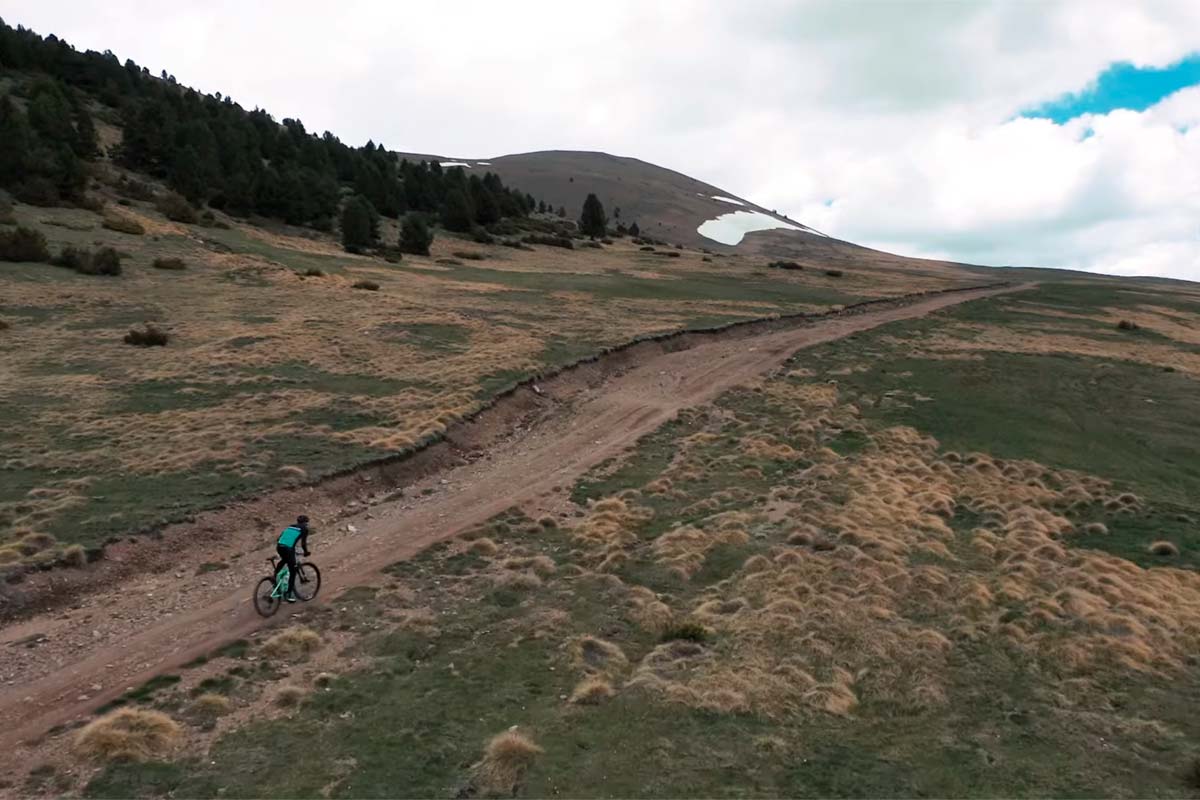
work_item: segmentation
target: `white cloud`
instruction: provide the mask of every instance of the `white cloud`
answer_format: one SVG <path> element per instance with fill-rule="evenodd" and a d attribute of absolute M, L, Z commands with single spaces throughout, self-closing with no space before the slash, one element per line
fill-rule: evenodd
<path fill-rule="evenodd" d="M 452 0 L 431 4 L 264 2 L 177 0 L 167 13 L 149 0 L 113 0 L 89 10 L 67 0 L 8 0 L 6 21 L 60 34 L 78 46 L 113 50 L 157 71 L 165 67 L 185 83 L 304 120 L 311 130 L 331 129 L 348 142 L 380 141 L 393 148 L 471 158 L 548 148 L 595 149 L 639 157 L 692 175 L 833 235 L 914 255 L 934 255 L 988 263 L 1064 266 L 1111 272 L 1163 274 L 1200 279 L 1200 89 L 1186 90 L 1143 112 L 1119 111 L 1060 124 L 1014 117 L 1021 110 L 1085 86 L 1114 60 L 1159 67 L 1200 49 L 1200 2 L 1073 0 L 1051 3 L 927 3 L 758 0 L 754 3 L 614 0 L 602 7 L 528 0 L 510 3 Z"/>

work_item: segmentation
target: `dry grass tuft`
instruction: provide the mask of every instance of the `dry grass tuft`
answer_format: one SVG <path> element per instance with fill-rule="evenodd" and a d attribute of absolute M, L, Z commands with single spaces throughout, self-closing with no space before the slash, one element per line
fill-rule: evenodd
<path fill-rule="evenodd" d="M 522 780 L 543 750 L 527 736 L 515 730 L 509 730 L 494 737 L 487 743 L 482 761 L 475 767 L 475 784 L 484 795 L 505 796 L 515 796 Z"/>
<path fill-rule="evenodd" d="M 468 551 L 483 556 L 494 556 L 499 550 L 498 545 L 490 538 L 483 537 L 472 541 L 468 548 Z"/>
<path fill-rule="evenodd" d="M 141 761 L 162 759 L 170 754 L 178 744 L 182 736 L 182 730 L 176 722 L 162 712 L 128 708 L 121 708 L 93 721 L 82 729 L 75 740 L 75 749 L 87 757 L 103 762 L 120 761 Z"/>
<path fill-rule="evenodd" d="M 61 557 L 61 562 L 65 565 L 76 568 L 84 566 L 87 562 L 87 556 L 85 548 L 81 545 L 75 544 L 69 546 L 63 550 Z"/>
<path fill-rule="evenodd" d="M 543 581 L 537 574 L 530 572 L 520 572 L 506 571 L 493 576 L 493 585 L 497 588 L 525 591 L 536 589 L 543 585 Z"/>
<path fill-rule="evenodd" d="M 279 688 L 275 693 L 273 700 L 276 705 L 284 708 L 293 707 L 299 704 L 306 695 L 305 690 L 299 686 L 291 685 L 286 685 Z"/>
<path fill-rule="evenodd" d="M 1179 549 L 1174 543 L 1164 540 L 1158 540 L 1149 545 L 1148 552 L 1156 556 L 1167 558 L 1176 558 L 1179 554 Z"/>
<path fill-rule="evenodd" d="M 204 693 L 197 697 L 189 706 L 190 713 L 196 716 L 211 719 L 229 712 L 231 705 L 229 699 L 222 695 L 214 693 Z"/>
<path fill-rule="evenodd" d="M 272 657 L 293 661 L 301 659 L 321 647 L 321 637 L 314 631 L 301 625 L 287 629 L 273 636 L 264 643 L 262 648 L 263 652 Z"/>
<path fill-rule="evenodd" d="M 609 674 L 617 673 L 624 670 L 628 663 L 628 659 L 622 649 L 613 643 L 590 635 L 586 635 L 575 640 L 571 647 L 575 665 L 590 673 Z"/>
<path fill-rule="evenodd" d="M 614 696 L 615 692 L 611 684 L 602 678 L 590 677 L 580 682 L 573 691 L 570 698 L 571 703 L 581 705 L 593 705 L 598 704 Z"/>

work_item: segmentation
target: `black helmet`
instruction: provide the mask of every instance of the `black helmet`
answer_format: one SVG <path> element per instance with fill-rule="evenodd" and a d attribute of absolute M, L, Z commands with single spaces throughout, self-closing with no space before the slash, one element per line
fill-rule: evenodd
<path fill-rule="evenodd" d="M 300 525 L 305 525 L 309 522 L 309 518 L 305 515 L 298 515 L 297 522 Z"/>

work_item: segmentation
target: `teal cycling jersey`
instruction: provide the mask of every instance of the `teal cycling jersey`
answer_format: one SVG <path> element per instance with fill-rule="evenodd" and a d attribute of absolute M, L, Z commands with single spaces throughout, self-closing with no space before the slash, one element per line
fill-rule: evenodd
<path fill-rule="evenodd" d="M 294 547 L 302 532 L 300 528 L 296 526 L 288 526 L 280 535 L 277 541 L 277 545 L 288 547 Z"/>

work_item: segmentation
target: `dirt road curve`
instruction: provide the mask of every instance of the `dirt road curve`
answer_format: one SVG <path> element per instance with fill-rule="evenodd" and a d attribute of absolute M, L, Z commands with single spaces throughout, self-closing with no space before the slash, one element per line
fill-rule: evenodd
<path fill-rule="evenodd" d="M 835 317 L 751 336 L 713 337 L 685 350 L 654 352 L 632 363 L 627 371 L 576 392 L 530 428 L 518 431 L 473 462 L 450 468 L 405 492 L 405 497 L 368 506 L 339 520 L 336 537 L 323 531 L 314 554 L 326 577 L 321 599 L 327 600 L 348 587 L 373 581 L 380 569 L 515 505 L 552 507 L 577 477 L 596 464 L 615 455 L 684 409 L 708 402 L 722 392 L 776 368 L 795 351 L 898 320 L 915 318 L 954 304 L 1020 288 L 1014 287 L 937 295 L 899 306 L 887 306 L 854 316 Z M 268 533 L 249 530 L 236 533 L 216 547 L 202 545 L 174 570 L 136 576 L 107 591 L 90 593 L 72 608 L 23 620 L 0 631 L 0 766 L 4 772 L 17 768 L 30 742 L 54 727 L 78 719 L 132 687 L 267 624 L 278 624 L 286 613 L 265 624 L 249 603 L 252 583 L 266 570 L 262 560 L 270 553 Z M 196 576 L 196 561 L 224 561 L 234 564 L 231 568 Z"/>

